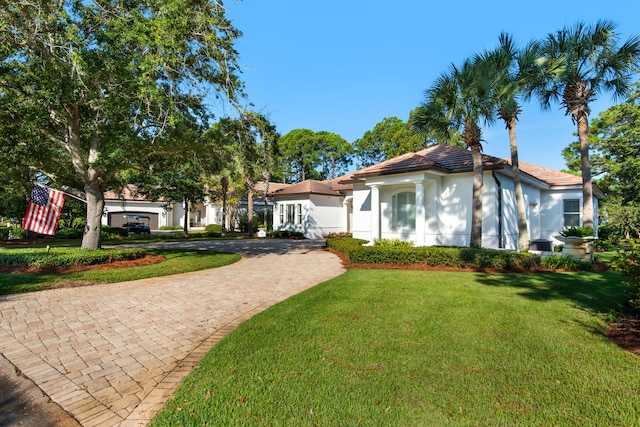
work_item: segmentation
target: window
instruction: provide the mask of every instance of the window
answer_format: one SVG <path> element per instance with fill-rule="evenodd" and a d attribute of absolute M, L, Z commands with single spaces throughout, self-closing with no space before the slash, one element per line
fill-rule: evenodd
<path fill-rule="evenodd" d="M 284 218 L 284 205 L 280 204 L 279 207 L 279 220 L 280 224 L 284 224 L 285 223 Z"/>
<path fill-rule="evenodd" d="M 287 204 L 287 218 L 286 223 L 289 224 L 294 224 L 295 218 L 295 205 L 293 204 Z"/>
<path fill-rule="evenodd" d="M 404 193 L 399 193 L 393 196 L 393 229 L 406 229 L 415 230 L 415 216 L 416 212 L 415 205 L 415 193 L 411 192 L 402 192 Z"/>
<path fill-rule="evenodd" d="M 297 204 L 297 220 L 296 224 L 302 224 L 302 204 Z"/>
<path fill-rule="evenodd" d="M 563 199 L 563 205 L 564 225 L 565 227 L 580 226 L 580 199 Z"/>

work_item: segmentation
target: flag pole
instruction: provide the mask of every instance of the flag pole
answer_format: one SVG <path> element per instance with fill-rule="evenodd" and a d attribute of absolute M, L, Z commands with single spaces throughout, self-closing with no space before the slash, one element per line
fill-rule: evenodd
<path fill-rule="evenodd" d="M 87 203 L 85 193 L 76 190 L 71 187 L 64 185 L 60 185 L 61 188 L 55 190 L 62 192 L 62 193 L 78 200 L 86 204 Z M 34 184 L 42 187 L 48 189 L 52 189 L 45 185 L 38 182 L 34 182 Z"/>

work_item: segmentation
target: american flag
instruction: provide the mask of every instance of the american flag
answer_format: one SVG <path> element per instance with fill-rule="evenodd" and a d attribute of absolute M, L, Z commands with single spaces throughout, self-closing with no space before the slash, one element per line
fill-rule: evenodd
<path fill-rule="evenodd" d="M 65 197 L 62 192 L 35 184 L 32 189 L 30 200 L 22 225 L 23 229 L 46 235 L 54 235 L 64 203 Z"/>

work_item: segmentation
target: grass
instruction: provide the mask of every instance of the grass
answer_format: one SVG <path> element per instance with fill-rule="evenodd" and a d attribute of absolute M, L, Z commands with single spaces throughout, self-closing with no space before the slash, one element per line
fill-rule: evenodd
<path fill-rule="evenodd" d="M 324 426 L 379 425 L 407 426 L 584 425 L 636 425 L 639 419 L 640 359 L 618 348 L 604 336 L 606 327 L 625 302 L 624 289 L 618 273 L 502 274 L 367 270 L 353 270 L 285 301 L 248 320 L 211 350 L 152 422 L 152 426 L 232 425 L 247 426 Z"/>
<path fill-rule="evenodd" d="M 235 254 L 225 253 L 219 253 L 208 251 L 147 249 L 146 253 L 161 255 L 167 260 L 158 264 L 119 269 L 93 270 L 63 274 L 52 273 L 34 274 L 0 274 L 0 295 L 35 291 L 68 284 L 83 284 L 110 283 L 176 274 L 223 266 L 238 261 L 241 257 Z"/>

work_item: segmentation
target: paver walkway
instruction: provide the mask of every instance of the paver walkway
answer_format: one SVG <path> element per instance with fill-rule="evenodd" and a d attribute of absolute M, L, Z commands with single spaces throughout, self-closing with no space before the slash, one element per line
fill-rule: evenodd
<path fill-rule="evenodd" d="M 209 349 L 242 322 L 270 306 L 316 284 L 341 274 L 344 270 L 338 257 L 320 249 L 324 241 L 241 240 L 168 243 L 153 245 L 160 247 L 180 246 L 240 253 L 244 255 L 241 261 L 225 267 L 178 275 L 113 284 L 52 290 L 0 297 L 0 352 L 64 409 L 74 416 L 83 426 L 145 426 Z"/>

